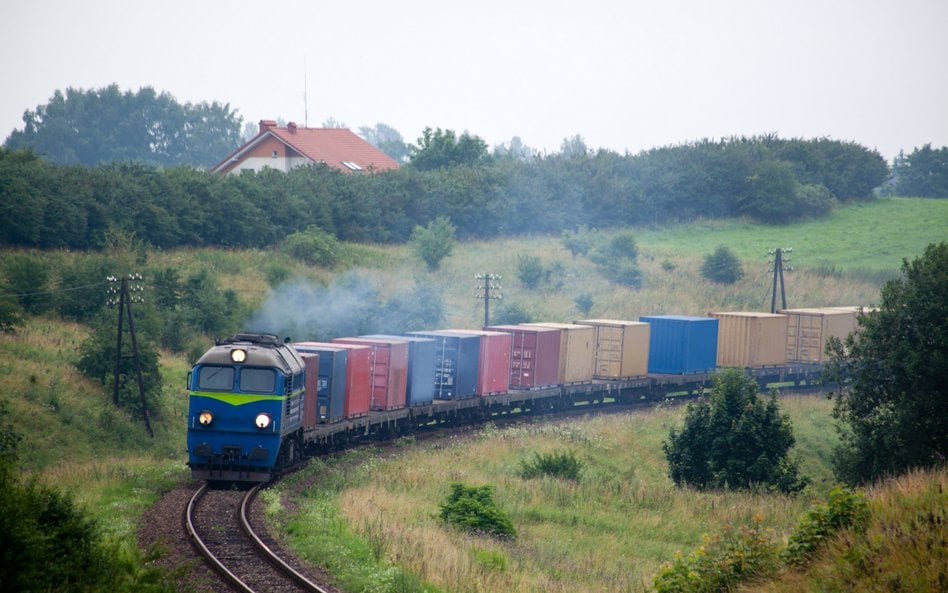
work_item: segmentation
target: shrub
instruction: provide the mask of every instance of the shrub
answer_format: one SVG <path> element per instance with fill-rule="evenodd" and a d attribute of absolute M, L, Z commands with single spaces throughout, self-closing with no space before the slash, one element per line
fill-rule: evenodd
<path fill-rule="evenodd" d="M 585 225 L 581 225 L 576 231 L 563 230 L 561 239 L 565 248 L 569 250 L 571 254 L 574 258 L 578 255 L 586 256 L 591 247 L 591 242 L 588 229 Z"/>
<path fill-rule="evenodd" d="M 850 527 L 862 528 L 868 520 L 869 516 L 868 502 L 863 495 L 840 487 L 835 487 L 830 491 L 828 504 L 814 506 L 802 519 L 789 539 L 784 555 L 788 563 L 798 565 L 805 564 L 824 541 L 839 529 Z"/>
<path fill-rule="evenodd" d="M 621 260 L 607 271 L 607 276 L 615 283 L 637 289 L 642 287 L 643 283 L 643 276 L 641 271 L 637 264 L 631 260 Z"/>
<path fill-rule="evenodd" d="M 532 314 L 522 305 L 515 303 L 507 303 L 497 309 L 496 313 L 490 323 L 497 325 L 507 325 L 525 323 L 529 323 L 534 320 Z"/>
<path fill-rule="evenodd" d="M 332 267 L 339 261 L 339 244 L 337 239 L 331 234 L 324 231 L 311 224 L 305 231 L 295 232 L 286 237 L 283 247 L 284 251 L 292 257 L 311 265 L 317 265 L 325 267 Z"/>
<path fill-rule="evenodd" d="M 547 454 L 535 453 L 531 460 L 521 460 L 518 475 L 525 479 L 532 479 L 547 476 L 575 481 L 580 481 L 583 464 L 576 456 L 574 451 L 556 452 Z"/>
<path fill-rule="evenodd" d="M 594 305 L 594 301 L 591 295 L 584 293 L 575 298 L 574 301 L 579 312 L 584 316 L 588 316 Z"/>
<path fill-rule="evenodd" d="M 446 500 L 440 507 L 440 517 L 442 521 L 470 532 L 484 534 L 501 539 L 515 539 L 516 531 L 510 519 L 497 507 L 493 497 L 493 489 L 492 485 L 476 486 L 470 486 L 460 483 L 452 483 L 450 492 Z"/>
<path fill-rule="evenodd" d="M 518 278 L 526 289 L 536 289 L 544 279 L 547 273 L 539 257 L 527 255 L 518 255 Z"/>
<path fill-rule="evenodd" d="M 441 216 L 432 221 L 425 227 L 415 226 L 410 238 L 409 243 L 415 254 L 426 263 L 429 270 L 434 271 L 438 269 L 441 261 L 452 253 L 454 246 L 454 237 L 456 228 L 447 217 Z"/>
<path fill-rule="evenodd" d="M 726 284 L 732 284 L 743 278 L 744 273 L 739 260 L 735 253 L 726 246 L 719 246 L 714 253 L 705 257 L 701 269 L 702 276 L 706 279 L 715 282 Z"/>

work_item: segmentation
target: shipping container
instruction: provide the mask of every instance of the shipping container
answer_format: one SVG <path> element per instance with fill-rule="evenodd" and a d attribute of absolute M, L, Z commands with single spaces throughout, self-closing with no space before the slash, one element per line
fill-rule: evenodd
<path fill-rule="evenodd" d="M 319 353 L 312 353 L 298 352 L 304 363 L 305 373 L 305 385 L 303 425 L 305 429 L 310 429 L 315 427 L 319 421 L 317 408 L 318 404 L 319 371 L 320 357 Z"/>
<path fill-rule="evenodd" d="M 525 324 L 526 325 L 555 328 L 560 331 L 560 361 L 558 373 L 558 383 L 565 384 L 591 382 L 595 374 L 596 368 L 596 328 L 591 325 L 585 325 L 565 323 L 540 322 Z"/>
<path fill-rule="evenodd" d="M 650 325 L 644 322 L 606 319 L 575 320 L 574 324 L 587 325 L 595 327 L 594 355 L 595 359 L 594 378 L 609 380 L 643 376 L 648 373 L 649 359 Z"/>
<path fill-rule="evenodd" d="M 383 411 L 395 410 L 406 407 L 408 362 L 409 350 L 408 342 L 404 340 L 373 339 L 358 337 L 334 338 L 331 343 L 363 345 L 372 348 L 371 383 L 372 387 L 370 405 L 370 410 Z"/>
<path fill-rule="evenodd" d="M 376 339 L 399 340 L 407 342 L 409 347 L 408 354 L 408 366 L 406 400 L 408 406 L 431 404 L 434 398 L 435 387 L 434 382 L 436 363 L 436 343 L 433 339 L 414 336 L 402 336 L 386 334 L 375 334 L 360 337 Z"/>
<path fill-rule="evenodd" d="M 316 352 L 321 354 L 320 391 L 323 395 L 320 401 L 320 417 L 323 418 L 323 406 L 326 406 L 324 422 L 334 422 L 339 420 L 339 410 L 344 418 L 350 418 L 368 415 L 371 397 L 371 377 L 372 349 L 368 346 L 322 342 L 299 342 L 291 344 L 298 352 Z M 344 374 L 341 373 L 343 363 L 345 367 Z M 341 376 L 345 377 L 343 382 L 338 381 Z"/>
<path fill-rule="evenodd" d="M 777 312 L 788 316 L 788 325 L 786 345 L 787 361 L 794 363 L 823 363 L 826 357 L 825 350 L 827 340 L 831 337 L 842 339 L 857 329 L 856 308 L 800 308 L 781 310 Z"/>
<path fill-rule="evenodd" d="M 554 328 L 520 325 L 497 325 L 484 328 L 489 331 L 508 332 L 512 337 L 509 388 L 516 390 L 528 390 L 542 388 L 558 384 L 560 349 L 560 331 Z"/>
<path fill-rule="evenodd" d="M 679 374 L 704 372 L 716 369 L 718 330 L 718 320 L 714 318 L 672 315 L 640 316 L 640 321 L 650 323 L 649 357 L 648 372 L 658 374 Z"/>
<path fill-rule="evenodd" d="M 476 335 L 480 337 L 480 343 L 478 367 L 478 375 L 476 392 L 479 396 L 507 393 L 509 389 L 512 338 L 511 333 L 482 330 L 449 329 L 444 331 L 466 334 Z"/>
<path fill-rule="evenodd" d="M 787 347 L 786 349 L 788 319 L 786 315 L 756 312 L 714 312 L 709 315 L 718 319 L 717 365 L 723 367 L 753 367 L 783 365 L 787 363 Z"/>
<path fill-rule="evenodd" d="M 409 332 L 405 335 L 434 339 L 435 346 L 434 398 L 443 400 L 464 399 L 475 397 L 477 389 L 478 367 L 480 352 L 480 337 L 476 335 L 451 333 L 443 330 L 429 330 L 423 331 Z"/>

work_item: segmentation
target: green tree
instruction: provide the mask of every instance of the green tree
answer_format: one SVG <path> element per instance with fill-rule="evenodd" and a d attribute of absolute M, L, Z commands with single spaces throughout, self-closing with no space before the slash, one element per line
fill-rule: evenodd
<path fill-rule="evenodd" d="M 775 395 L 765 399 L 759 395 L 757 382 L 736 369 L 729 369 L 716 376 L 710 398 L 703 398 L 688 405 L 684 425 L 680 430 L 672 429 L 662 446 L 669 464 L 669 475 L 677 486 L 690 486 L 701 490 L 718 488 L 745 489 L 761 487 L 787 492 L 798 491 L 806 485 L 806 480 L 798 477 L 797 463 L 789 458 L 789 452 L 794 443 L 791 423 L 788 416 L 781 414 Z"/>
<path fill-rule="evenodd" d="M 338 262 L 340 250 L 339 242 L 334 236 L 311 224 L 306 230 L 290 234 L 286 239 L 283 246 L 284 251 L 291 256 L 308 264 L 326 267 L 332 267 Z"/>
<path fill-rule="evenodd" d="M 411 147 L 410 165 L 419 170 L 429 170 L 466 165 L 471 166 L 487 161 L 489 156 L 487 143 L 479 137 L 465 132 L 459 137 L 451 130 L 432 129 L 427 126 L 415 145 Z"/>
<path fill-rule="evenodd" d="M 407 162 L 409 154 L 409 145 L 405 143 L 401 134 L 394 128 L 383 123 L 379 122 L 374 127 L 362 126 L 359 129 L 359 135 L 368 142 L 392 158 L 400 163 Z"/>
<path fill-rule="evenodd" d="M 413 251 L 427 266 L 429 270 L 436 271 L 440 266 L 441 261 L 452 253 L 455 241 L 454 236 L 456 228 L 447 217 L 441 216 L 428 223 L 426 227 L 416 226 L 413 231 L 409 242 Z"/>
<path fill-rule="evenodd" d="M 549 273 L 544 267 L 542 262 L 539 257 L 528 255 L 518 255 L 518 277 L 525 288 L 532 290 L 537 288 Z"/>
<path fill-rule="evenodd" d="M 896 187 L 896 193 L 900 195 L 926 197 L 948 198 L 948 146 L 937 149 L 933 149 L 930 144 L 925 144 L 922 148 L 917 148 L 905 158 L 898 160 L 894 172 L 897 180 Z"/>
<path fill-rule="evenodd" d="M 726 284 L 732 284 L 743 278 L 744 273 L 739 260 L 735 253 L 726 246 L 719 246 L 714 253 L 705 257 L 701 269 L 702 276 L 711 281 Z"/>
<path fill-rule="evenodd" d="M 945 395 L 945 381 L 948 376 L 948 243 L 930 244 L 922 256 L 910 262 L 904 259 L 900 277 L 883 285 L 879 309 L 859 315 L 860 330 L 843 341 L 833 339 L 827 348 L 830 358 L 826 371 L 827 379 L 840 385 L 833 414 L 840 420 L 841 442 L 834 457 L 834 467 L 838 477 L 852 485 L 902 473 L 909 468 L 934 466 L 943 463 L 948 456 L 948 399 Z"/>

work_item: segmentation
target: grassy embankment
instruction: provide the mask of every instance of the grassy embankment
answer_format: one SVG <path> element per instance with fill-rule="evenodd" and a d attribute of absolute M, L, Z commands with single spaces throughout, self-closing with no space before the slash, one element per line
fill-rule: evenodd
<path fill-rule="evenodd" d="M 405 246 L 346 245 L 343 265 L 334 270 L 309 268 L 277 252 L 206 249 L 148 253 L 148 268 L 175 267 L 183 277 L 202 268 L 213 273 L 222 287 L 235 290 L 248 313 L 265 300 L 272 284 L 293 277 L 324 283 L 352 269 L 392 291 L 413 280 L 437 287 L 446 303 L 445 326 L 477 327 L 482 322 L 482 304 L 475 298 L 473 275 L 485 271 L 503 274 L 505 300 L 524 306 L 536 319 L 571 320 L 579 315 L 573 300 L 580 294 L 589 294 L 595 303 L 589 315 L 633 319 L 645 313 L 699 313 L 719 309 L 765 310 L 769 303 L 770 275 L 767 248 L 793 245 L 795 272 L 787 278 L 790 306 L 876 303 L 882 275 L 893 273 L 902 257 L 918 256 L 929 242 L 943 240 L 948 221 L 948 200 L 888 199 L 841 209 L 826 220 L 779 227 L 766 227 L 734 221 L 710 221 L 659 229 L 632 229 L 640 248 L 645 287 L 638 291 L 609 284 L 586 258 L 572 258 L 556 236 L 460 243 L 438 273 L 427 273 Z M 25 437 L 20 449 L 24 469 L 75 494 L 78 500 L 120 537 L 130 534 L 141 510 L 178 479 L 186 478 L 183 419 L 187 408 L 182 385 L 189 364 L 183 357 L 162 353 L 161 366 L 166 385 L 160 401 L 154 403 L 152 421 L 157 436 L 151 441 L 139 421 L 111 408 L 111 393 L 76 373 L 74 365 L 88 328 L 45 317 L 32 319 L 14 335 L 0 335 L 0 396 L 8 405 L 16 429 Z M 698 272 L 702 257 L 723 243 L 742 256 L 747 277 L 735 286 L 722 287 L 703 281 Z M 528 292 L 516 281 L 517 255 L 538 255 L 546 267 L 556 270 L 548 284 Z M 69 265 L 84 254 L 57 252 L 44 255 Z"/>

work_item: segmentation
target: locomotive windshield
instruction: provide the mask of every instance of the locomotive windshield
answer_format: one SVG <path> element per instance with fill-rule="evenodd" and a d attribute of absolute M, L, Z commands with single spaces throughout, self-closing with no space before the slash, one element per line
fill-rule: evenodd
<path fill-rule="evenodd" d="M 224 391 L 233 391 L 235 370 L 233 367 L 213 366 L 204 366 L 199 370 L 198 379 L 198 388 L 203 390 Z"/>
<path fill-rule="evenodd" d="M 242 368 L 240 375 L 240 391 L 245 392 L 274 393 L 276 384 L 276 374 L 272 369 L 252 368 Z"/>
<path fill-rule="evenodd" d="M 207 365 L 200 368 L 197 375 L 197 389 L 211 391 L 227 391 L 232 392 L 237 391 L 247 393 L 264 393 L 271 394 L 276 392 L 277 378 L 276 373 L 273 369 L 245 367 L 239 369 L 239 375 L 236 368 L 228 366 Z"/>

